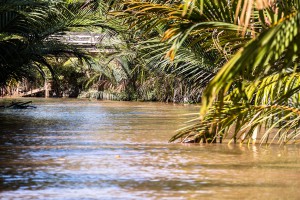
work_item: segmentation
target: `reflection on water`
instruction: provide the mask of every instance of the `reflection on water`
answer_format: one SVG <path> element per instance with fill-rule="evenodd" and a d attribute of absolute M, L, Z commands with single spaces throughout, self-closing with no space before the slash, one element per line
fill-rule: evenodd
<path fill-rule="evenodd" d="M 192 145 L 168 144 L 167 141 L 188 117 L 184 114 L 199 111 L 195 106 L 178 106 L 154 103 L 112 102 L 98 102 L 50 100 L 36 103 L 38 109 L 26 110 L 0 110 L 0 168 L 1 172 L 0 183 L 0 199 L 131 199 L 260 199 L 298 199 L 300 192 L 300 151 L 297 146 L 281 147 L 276 146 L 269 148 L 255 146 L 251 147 L 235 145 Z"/>

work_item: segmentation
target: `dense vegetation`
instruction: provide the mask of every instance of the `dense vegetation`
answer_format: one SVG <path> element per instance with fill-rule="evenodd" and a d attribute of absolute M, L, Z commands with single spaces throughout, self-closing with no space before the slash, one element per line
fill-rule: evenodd
<path fill-rule="evenodd" d="M 300 13 L 299 2 L 295 0 L 280 1 L 258 0 L 254 1 L 246 0 L 208 0 L 162 1 L 158 0 L 72 1 L 1 1 L 0 10 L 0 86 L 5 87 L 25 80 L 33 80 L 37 82 L 48 77 L 52 73 L 58 95 L 63 90 L 73 88 L 74 96 L 83 90 L 93 89 L 117 95 L 121 100 L 152 100 L 182 102 L 198 102 L 202 100 L 202 107 L 199 117 L 173 137 L 170 141 L 197 142 L 214 142 L 218 138 L 228 137 L 245 142 L 255 142 L 257 134 L 264 131 L 261 142 L 269 143 L 275 140 L 280 143 L 297 142 L 300 111 L 298 111 L 300 82 L 299 67 L 299 37 Z M 98 45 L 100 52 L 91 56 L 81 48 L 60 42 L 52 37 L 71 31 L 88 31 L 102 33 L 101 41 Z"/>
<path fill-rule="evenodd" d="M 42 0 L 38 1 L 28 0 L 23 1 L 11 0 L 2 0 L 0 7 L 0 69 L 0 85 L 2 88 L 2 93 L 8 93 L 7 88 L 19 87 L 20 83 L 30 85 L 44 85 L 44 79 L 52 77 L 57 84 L 58 77 L 53 62 L 58 63 L 72 57 L 76 57 L 81 60 L 88 60 L 89 58 L 83 51 L 74 46 L 63 43 L 53 37 L 55 35 L 60 35 L 67 31 L 71 31 L 82 27 L 99 24 L 99 20 L 95 20 L 91 14 L 93 9 L 93 4 L 88 5 L 81 2 L 76 2 L 68 3 L 64 1 L 46 1 Z"/>

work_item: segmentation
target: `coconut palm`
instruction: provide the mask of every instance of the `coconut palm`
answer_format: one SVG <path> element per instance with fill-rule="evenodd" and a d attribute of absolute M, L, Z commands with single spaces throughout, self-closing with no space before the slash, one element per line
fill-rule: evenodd
<path fill-rule="evenodd" d="M 97 24 L 101 25 L 101 21 L 96 21 L 92 18 L 93 4 L 88 4 L 81 2 L 51 1 L 26 1 L 14 0 L 12 1 L 1 1 L 0 10 L 0 64 L 0 75 L 1 85 L 5 85 L 8 80 L 13 78 L 19 80 L 24 77 L 28 78 L 33 77 L 36 72 L 45 74 L 45 66 L 53 74 L 52 68 L 47 61 L 47 57 L 67 57 L 74 56 L 82 58 L 86 57 L 83 51 L 73 46 L 65 44 L 53 38 L 53 34 L 62 34 L 66 31 L 71 30 L 75 28 Z"/>
<path fill-rule="evenodd" d="M 261 137 L 261 142 L 268 143 L 276 141 L 281 144 L 285 143 L 296 142 L 299 135 L 299 88 L 299 72 L 298 68 L 299 62 L 298 53 L 299 37 L 299 1 L 277 1 L 258 8 L 252 5 L 252 13 L 258 13 L 260 22 L 262 27 L 260 33 L 250 41 L 231 58 L 220 70 L 215 77 L 209 84 L 203 96 L 203 104 L 201 110 L 201 116 L 188 127 L 180 132 L 171 139 L 171 141 L 181 138 L 185 141 L 191 140 L 195 141 L 206 140 L 215 141 L 214 139 L 219 136 L 231 136 L 234 140 L 239 139 L 242 141 L 255 142 L 258 135 L 263 129 L 264 133 Z"/>
<path fill-rule="evenodd" d="M 155 66 L 155 68 L 163 69 L 168 73 L 174 74 L 183 78 L 192 84 L 194 88 L 200 89 L 204 87 L 224 63 L 241 47 L 254 36 L 258 29 L 256 27 L 246 33 L 242 32 L 243 27 L 238 24 L 234 24 L 236 18 L 235 13 L 237 2 L 229 2 L 224 0 L 219 2 L 211 1 L 204 1 L 203 14 L 201 10 L 201 4 L 195 2 L 192 9 L 177 1 L 159 2 L 161 1 L 126 1 L 127 8 L 126 12 L 120 15 L 128 15 L 129 20 L 126 21 L 132 25 L 134 31 L 146 38 L 140 44 L 143 56 L 149 64 Z"/>
<path fill-rule="evenodd" d="M 148 100 L 171 101 L 182 101 L 184 96 L 191 96 L 190 101 L 199 101 L 199 93 L 196 93 L 191 80 L 186 81 L 186 85 L 181 78 L 175 78 L 174 74 L 169 73 L 170 70 L 174 71 L 172 66 L 179 65 L 181 63 L 173 64 L 169 62 L 159 64 L 154 60 L 163 59 L 166 48 L 159 45 L 159 40 L 154 40 L 150 41 L 148 36 L 143 35 L 142 32 L 128 32 L 128 25 L 132 20 L 127 17 L 122 16 L 127 13 L 115 11 L 125 8 L 120 4 L 115 0 L 107 10 L 110 11 L 107 16 L 108 22 L 113 25 L 115 31 L 113 35 L 111 31 L 104 35 L 98 47 L 101 51 L 98 57 L 97 62 L 91 67 L 99 73 L 94 74 L 88 84 L 96 84 L 101 85 L 101 90 L 108 90 L 114 93 L 123 93 L 126 97 L 121 99 L 137 99 Z M 157 34 L 158 30 L 153 30 L 151 35 Z M 160 51 L 159 54 L 154 54 L 153 49 Z M 203 60 L 200 59 L 196 62 L 202 64 Z M 185 56 L 189 54 L 185 51 Z M 110 17 L 115 15 L 119 17 Z"/>
<path fill-rule="evenodd" d="M 175 57 L 177 58 L 165 59 L 165 57 L 172 45 L 167 39 L 163 43 L 161 40 L 162 35 L 166 29 L 171 28 L 167 22 L 171 18 L 175 16 L 179 16 L 175 21 L 179 23 L 179 21 L 187 21 L 180 14 L 182 10 L 176 1 L 168 1 L 161 5 L 157 3 L 164 3 L 160 1 L 154 1 L 149 3 L 133 1 L 131 2 L 125 1 L 124 5 L 126 6 L 127 10 L 119 12 L 110 13 L 122 19 L 132 28 L 133 38 L 126 40 L 129 41 L 136 41 L 129 44 L 134 46 L 134 52 L 139 52 L 137 57 L 142 61 L 136 66 L 144 66 L 138 69 L 146 69 L 150 72 L 156 74 L 154 77 L 161 76 L 165 77 L 167 81 L 165 83 L 169 82 L 173 91 L 170 95 L 173 97 L 180 93 L 177 91 L 182 91 L 182 85 L 186 86 L 183 93 L 181 92 L 182 97 L 179 98 L 183 101 L 183 96 L 188 96 L 191 101 L 199 101 L 199 97 L 203 87 L 213 77 L 216 67 L 220 61 L 216 61 L 218 52 L 214 49 L 210 51 L 204 51 L 199 42 L 194 43 L 193 39 L 183 41 L 184 48 L 180 48 Z M 161 10 L 168 9 L 172 12 L 177 9 L 177 14 L 170 16 L 166 13 L 161 15 Z M 150 85 L 161 85 L 153 82 L 154 79 L 150 78 L 150 73 L 148 76 L 151 83 Z M 138 84 L 142 89 L 143 92 L 147 87 Z M 171 81 L 171 80 L 173 76 L 178 76 Z M 154 9 L 159 6 L 160 10 Z M 141 11 L 137 12 L 139 10 L 145 10 L 145 12 Z M 173 99 L 171 98 L 161 98 L 164 99 Z M 152 10 L 147 8 L 155 8 Z"/>
<path fill-rule="evenodd" d="M 136 16 L 133 20 L 137 25 L 133 25 L 146 32 L 156 26 L 161 26 L 160 41 L 165 42 L 170 46 L 164 52 L 165 57 L 176 62 L 176 56 L 180 56 L 180 50 L 199 45 L 205 53 L 210 53 L 215 56 L 214 70 L 219 72 L 209 83 L 202 98 L 203 104 L 200 117 L 192 121 L 190 125 L 174 136 L 170 141 L 180 140 L 185 141 L 215 141 L 216 137 L 230 136 L 234 139 L 240 138 L 242 142 L 255 140 L 257 134 L 264 128 L 266 133 L 261 137 L 261 142 L 277 141 L 281 143 L 286 143 L 298 137 L 299 118 L 298 111 L 298 50 L 299 2 L 294 0 L 284 1 L 272 1 L 258 0 L 254 1 L 240 0 L 231 1 L 223 0 L 219 1 L 207 0 L 198 1 L 187 0 L 182 3 L 165 4 L 152 1 L 134 1 L 127 2 L 128 7 L 127 12 Z M 189 69 L 190 65 L 180 68 L 182 73 L 190 73 Z M 199 77 L 200 73 L 195 72 L 192 76 Z M 190 54 L 197 52 L 192 50 Z M 207 57 L 197 53 L 201 57 Z M 161 63 L 167 63 L 161 59 Z"/>

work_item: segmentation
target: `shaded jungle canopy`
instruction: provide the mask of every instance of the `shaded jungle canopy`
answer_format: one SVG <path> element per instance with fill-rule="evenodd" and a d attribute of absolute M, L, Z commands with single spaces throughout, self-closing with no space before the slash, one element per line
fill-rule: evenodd
<path fill-rule="evenodd" d="M 38 79 L 44 79 L 50 74 L 56 80 L 55 70 L 49 59 L 55 58 L 58 59 L 66 59 L 72 57 L 76 57 L 80 59 L 89 60 L 88 56 L 81 50 L 71 45 L 66 44 L 51 38 L 53 34 L 64 34 L 64 32 L 78 27 L 94 25 L 98 22 L 87 18 L 92 13 L 93 5 L 91 2 L 88 6 L 86 3 L 78 1 L 71 2 L 63 1 L 43 1 L 45 0 L 33 1 L 1 0 L 0 9 L 0 70 L 0 83 L 1 87 L 10 86 L 26 80 L 32 82 Z"/>

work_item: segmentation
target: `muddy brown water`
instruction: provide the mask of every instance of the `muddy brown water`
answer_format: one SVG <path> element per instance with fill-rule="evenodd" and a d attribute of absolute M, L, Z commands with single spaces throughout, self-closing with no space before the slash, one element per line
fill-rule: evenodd
<path fill-rule="evenodd" d="M 0 199 L 62 199 L 66 200 L 81 199 L 176 199 L 300 199 L 300 150 L 299 146 L 292 145 L 281 147 L 274 145 L 270 147 L 229 145 L 225 144 L 197 145 L 168 144 L 168 140 L 185 120 L 191 119 L 185 114 L 197 112 L 199 107 L 157 103 L 89 101 L 51 99 L 45 100 L 33 101 L 37 108 L 20 110 L 8 109 L 0 109 Z"/>

